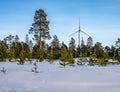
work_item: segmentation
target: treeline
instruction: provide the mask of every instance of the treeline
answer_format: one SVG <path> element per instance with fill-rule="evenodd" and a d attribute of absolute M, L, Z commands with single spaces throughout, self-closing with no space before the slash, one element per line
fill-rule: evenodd
<path fill-rule="evenodd" d="M 104 60 L 103 63 L 105 63 L 105 59 L 106 60 L 111 59 L 120 61 L 120 38 L 115 42 L 115 46 L 110 46 L 112 47 L 106 46 L 104 48 L 100 42 L 98 42 L 93 45 L 93 41 L 91 37 L 90 36 L 87 40 L 87 44 L 84 44 L 84 40 L 81 41 L 81 46 L 76 46 L 76 44 L 74 38 L 71 38 L 71 39 L 68 45 L 64 44 L 66 43 L 61 43 L 56 35 L 54 35 L 51 43 L 49 44 L 42 42 L 42 49 L 39 48 L 39 44 L 33 44 L 32 40 L 29 40 L 29 38 L 27 34 L 26 37 L 26 41 L 24 42 L 20 42 L 19 39 L 18 35 L 14 36 L 10 35 L 6 37 L 2 40 L 0 42 L 0 60 L 3 61 L 6 59 L 9 59 L 9 61 L 13 60 L 17 60 L 19 59 L 20 64 L 23 64 L 25 59 L 38 59 L 39 61 L 43 61 L 45 59 L 49 59 L 47 60 L 51 62 L 58 59 L 59 59 L 64 62 L 70 63 L 73 64 L 74 62 L 74 58 L 77 58 L 90 57 L 90 60 L 93 59 L 97 58 L 98 59 Z"/>
<path fill-rule="evenodd" d="M 67 45 L 63 42 L 61 43 L 58 38 L 55 34 L 52 38 L 53 38 L 50 44 L 48 44 L 44 41 L 47 39 L 51 39 L 51 38 L 49 31 L 49 23 L 50 23 L 47 19 L 47 14 L 41 9 L 38 10 L 36 10 L 34 18 L 34 23 L 32 23 L 32 25 L 29 30 L 29 35 L 26 35 L 25 40 L 25 42 L 20 42 L 19 39 L 18 35 L 14 36 L 10 35 L 6 37 L 2 40 L 0 42 L 0 60 L 3 61 L 6 59 L 9 59 L 9 61 L 14 60 L 12 59 L 18 60 L 20 64 L 23 64 L 26 59 L 36 59 L 40 61 L 42 61 L 45 59 L 47 59 L 51 62 L 58 59 L 62 61 L 62 63 L 59 63 L 65 66 L 67 64 L 74 64 L 74 58 L 78 58 L 89 57 L 89 64 L 91 65 L 95 64 L 99 64 L 103 65 L 107 63 L 108 59 L 118 60 L 120 63 L 120 38 L 118 38 L 114 45 L 110 47 L 108 46 L 103 47 L 101 43 L 100 42 L 96 42 L 94 45 L 92 37 L 89 37 L 87 40 L 87 44 L 85 44 L 83 39 L 81 40 L 81 44 L 80 46 L 76 46 L 76 44 L 74 38 L 71 38 L 70 42 Z M 33 36 L 33 40 L 29 40 L 29 37 L 28 37 L 31 33 Z M 37 42 L 33 44 L 33 41 Z"/>

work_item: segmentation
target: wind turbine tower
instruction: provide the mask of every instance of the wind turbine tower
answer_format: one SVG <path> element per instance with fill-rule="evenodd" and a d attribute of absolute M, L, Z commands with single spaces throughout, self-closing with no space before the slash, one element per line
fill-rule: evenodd
<path fill-rule="evenodd" d="M 80 21 L 79 19 L 79 24 L 78 35 L 78 47 L 80 47 Z"/>
<path fill-rule="evenodd" d="M 80 32 L 81 32 L 88 36 L 89 37 L 90 37 L 87 33 L 81 30 L 80 25 L 80 19 L 79 22 L 79 26 L 78 31 L 75 32 L 70 35 L 71 36 L 77 33 L 78 33 L 78 48 L 80 48 Z"/>

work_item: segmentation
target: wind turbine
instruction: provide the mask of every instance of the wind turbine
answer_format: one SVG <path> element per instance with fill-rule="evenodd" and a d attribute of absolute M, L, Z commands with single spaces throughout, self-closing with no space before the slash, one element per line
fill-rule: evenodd
<path fill-rule="evenodd" d="M 79 27 L 78 31 L 75 32 L 70 35 L 71 36 L 77 33 L 78 33 L 78 47 L 80 47 L 80 32 L 81 32 L 88 36 L 89 38 L 90 36 L 88 34 L 80 29 L 80 19 L 79 21 Z"/>

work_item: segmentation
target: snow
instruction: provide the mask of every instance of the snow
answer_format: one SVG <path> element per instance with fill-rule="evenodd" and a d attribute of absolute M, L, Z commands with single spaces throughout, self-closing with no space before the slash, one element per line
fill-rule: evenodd
<path fill-rule="evenodd" d="M 104 67 L 94 66 L 86 66 L 88 65 L 80 66 L 76 65 L 75 67 L 66 66 L 65 68 L 59 65 L 58 61 L 56 61 L 52 64 L 51 64 L 46 61 L 42 62 L 37 62 L 38 68 L 38 72 L 40 73 L 35 73 L 31 72 L 31 70 L 33 67 L 33 63 L 27 62 L 26 61 L 24 65 L 18 65 L 17 62 L 0 62 L 0 71 L 3 67 L 6 69 L 6 73 L 0 72 L 0 92 L 68 92 L 66 91 L 71 92 L 120 92 L 120 65 L 108 65 Z"/>
<path fill-rule="evenodd" d="M 120 63 L 118 62 L 120 61 L 116 60 L 109 59 L 108 62 L 111 63 Z"/>

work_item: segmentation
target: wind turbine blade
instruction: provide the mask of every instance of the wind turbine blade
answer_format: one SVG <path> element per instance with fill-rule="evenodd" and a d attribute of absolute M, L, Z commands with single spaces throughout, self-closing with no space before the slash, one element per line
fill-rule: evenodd
<path fill-rule="evenodd" d="M 81 30 L 79 31 L 90 37 L 87 33 Z"/>
<path fill-rule="evenodd" d="M 77 31 L 75 32 L 68 36 L 71 36 L 79 32 L 80 31 Z"/>

